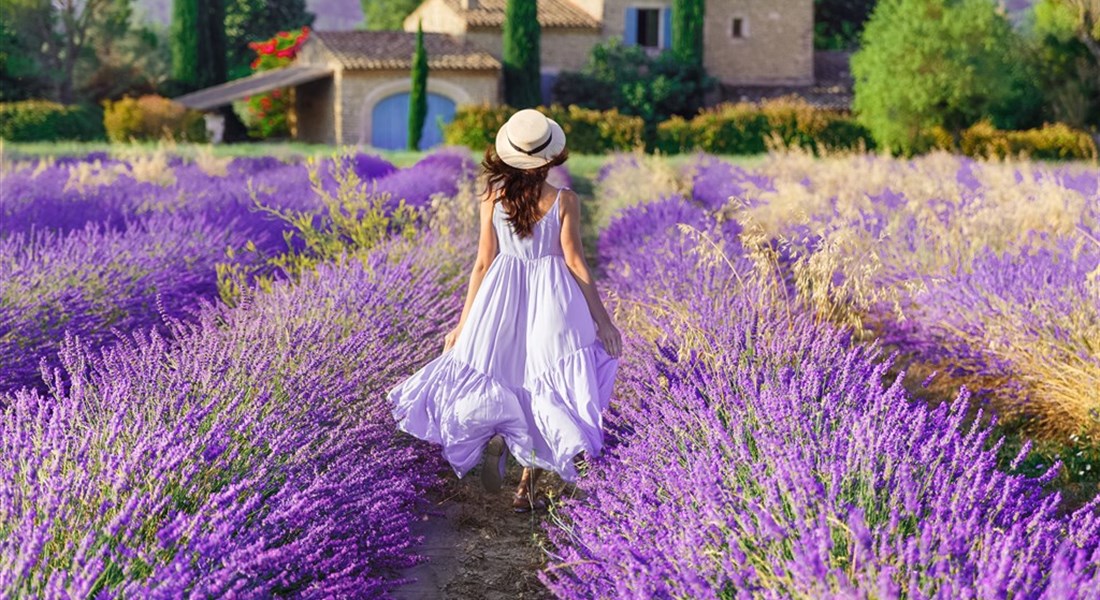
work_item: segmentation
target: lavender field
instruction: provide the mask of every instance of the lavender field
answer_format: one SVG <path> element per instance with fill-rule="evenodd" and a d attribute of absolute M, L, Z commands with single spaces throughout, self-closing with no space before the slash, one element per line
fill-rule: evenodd
<path fill-rule="evenodd" d="M 891 598 L 1099 598 L 1100 574 L 1100 171 L 1093 166 L 974 162 L 940 153 L 908 161 L 869 156 L 822 158 L 777 153 L 750 170 L 704 155 L 681 165 L 637 154 L 608 157 L 586 202 L 602 289 L 628 342 L 607 422 L 608 449 L 541 524 L 543 591 L 562 598 L 876 597 Z M 435 355 L 457 316 L 476 239 L 475 165 L 466 153 L 442 150 L 405 169 L 363 154 L 304 164 L 264 159 L 181 159 L 159 154 L 4 165 L 0 224 L 0 595 L 45 597 L 379 596 L 401 587 L 403 570 L 424 560 L 410 527 L 449 476 L 435 449 L 394 432 L 383 391 Z"/>

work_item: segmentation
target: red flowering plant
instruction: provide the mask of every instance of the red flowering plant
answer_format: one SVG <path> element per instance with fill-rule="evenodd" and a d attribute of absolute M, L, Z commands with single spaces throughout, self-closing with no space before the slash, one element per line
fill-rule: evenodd
<path fill-rule="evenodd" d="M 250 116 L 249 121 L 250 134 L 256 137 L 265 138 L 290 135 L 291 131 L 290 115 L 294 100 L 292 90 L 284 89 L 277 89 L 268 93 L 252 95 L 246 99 Z M 309 37 L 310 30 L 308 26 L 303 26 L 300 30 L 280 32 L 268 40 L 249 43 L 249 48 L 256 52 L 257 56 L 250 65 L 254 73 L 288 66 L 293 61 L 301 47 Z"/>

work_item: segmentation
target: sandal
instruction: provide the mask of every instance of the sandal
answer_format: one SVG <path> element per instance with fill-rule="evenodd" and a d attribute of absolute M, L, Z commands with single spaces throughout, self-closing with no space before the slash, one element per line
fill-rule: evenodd
<path fill-rule="evenodd" d="M 499 492 L 502 487 L 506 472 L 506 462 L 507 454 L 503 438 L 495 435 L 489 442 L 486 448 L 481 474 L 483 486 L 488 492 Z"/>
<path fill-rule="evenodd" d="M 519 513 L 527 513 L 533 510 L 537 511 L 546 510 L 549 504 L 548 498 L 545 495 L 539 494 L 532 500 L 528 494 L 516 492 L 513 496 L 513 502 L 512 507 L 514 512 Z"/>

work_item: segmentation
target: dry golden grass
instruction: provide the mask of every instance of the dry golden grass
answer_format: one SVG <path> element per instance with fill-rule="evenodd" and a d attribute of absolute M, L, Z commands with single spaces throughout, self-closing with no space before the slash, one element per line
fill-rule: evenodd
<path fill-rule="evenodd" d="M 596 186 L 595 195 L 596 199 L 592 224 L 601 229 L 607 226 L 613 216 L 621 210 L 640 203 L 664 196 L 681 195 L 689 195 L 691 188 L 692 176 L 690 172 L 682 171 L 662 158 L 638 151 L 630 155 L 636 165 L 623 165 L 613 170 Z"/>
<path fill-rule="evenodd" d="M 982 324 L 966 331 L 935 322 L 935 298 L 925 294 L 930 287 L 971 270 L 974 260 L 990 251 L 1001 255 L 1077 239 L 1079 247 L 1092 243 L 1084 231 L 1098 227 L 1096 201 L 1053 180 L 1049 164 L 1016 160 L 969 162 L 974 191 L 960 175 L 961 159 L 943 151 L 905 161 L 852 152 L 828 153 L 821 158 L 796 148 L 774 150 L 757 171 L 772 178 L 774 190 L 749 186 L 741 197 L 733 197 L 716 217 L 737 220 L 744 226 L 741 241 L 750 269 L 741 266 L 741 277 L 753 283 L 733 282 L 738 288 L 714 293 L 736 293 L 749 287 L 765 287 L 762 297 L 792 310 L 795 305 L 808 306 L 818 319 L 850 327 L 860 339 L 873 339 L 900 323 L 917 319 L 960 350 L 952 364 L 916 363 L 909 370 L 923 376 L 939 370 L 932 387 L 953 394 L 961 385 L 998 391 L 993 403 L 1003 418 L 1020 420 L 1033 435 L 1060 439 L 1069 434 L 1100 436 L 1100 273 L 1092 274 L 1085 296 L 1067 299 L 1076 309 L 1062 316 L 1042 307 L 1013 303 L 992 290 L 979 291 L 972 314 L 955 315 L 960 322 Z M 636 165 L 617 168 L 596 190 L 603 216 L 639 202 L 690 191 L 692 171 L 674 172 L 659 159 L 641 157 Z M 649 339 L 660 339 L 666 333 L 646 324 L 654 314 L 677 324 L 676 335 L 692 340 L 704 354 L 719 351 L 709 346 L 704 332 L 696 331 L 691 312 L 683 302 L 663 301 L 644 306 L 617 298 L 621 318 Z M 703 265 L 730 260 L 722 247 L 685 225 L 679 233 L 695 236 Z M 1004 373 L 992 373 L 963 356 L 978 348 L 988 359 L 1012 365 Z M 796 298 L 787 297 L 784 279 L 792 280 Z M 1058 165 L 1060 169 L 1092 169 L 1091 165 Z M 971 374 L 961 378 L 948 375 L 958 369 Z M 890 205 L 879 196 L 899 194 Z"/>

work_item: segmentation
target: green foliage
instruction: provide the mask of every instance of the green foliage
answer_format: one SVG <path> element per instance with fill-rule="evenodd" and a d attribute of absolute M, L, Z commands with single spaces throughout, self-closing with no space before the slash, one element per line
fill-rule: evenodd
<path fill-rule="evenodd" d="M 503 55 L 504 89 L 506 103 L 520 109 L 533 107 L 541 104 L 540 46 L 541 29 L 537 19 L 537 0 L 507 0 L 503 30 Z"/>
<path fill-rule="evenodd" d="M 952 150 L 957 150 L 969 156 L 983 158 L 1008 158 L 1025 157 L 1035 159 L 1058 160 L 1097 160 L 1098 154 L 1096 143 L 1088 133 L 1074 129 L 1064 124 L 1047 125 L 1037 129 L 1014 131 L 999 131 L 989 121 L 982 121 L 967 129 L 961 134 L 958 148 L 946 148 Z"/>
<path fill-rule="evenodd" d="M 225 30 L 227 61 L 227 76 L 229 80 L 247 76 L 252 73 L 251 62 L 255 55 L 249 44 L 269 39 L 278 32 L 299 30 L 303 27 L 312 25 L 315 15 L 307 11 L 306 0 L 226 0 L 225 9 Z"/>
<path fill-rule="evenodd" d="M 337 184 L 334 192 L 327 191 L 322 184 L 321 170 L 323 163 L 311 157 L 308 162 L 311 187 L 324 207 L 321 213 L 275 208 L 263 204 L 249 182 L 250 195 L 259 209 L 290 224 L 292 229 L 284 235 L 288 250 L 284 253 L 266 258 L 258 268 L 248 269 L 237 263 L 217 265 L 218 288 L 221 299 L 231 306 L 235 305 L 245 291 L 255 285 L 257 290 L 270 291 L 274 278 L 263 273 L 275 269 L 296 281 L 322 263 L 339 263 L 366 258 L 366 251 L 397 234 L 411 240 L 416 234 L 417 211 L 401 201 L 395 210 L 386 211 L 390 195 L 376 192 L 373 185 L 362 181 L 356 173 L 350 156 L 332 156 L 332 174 Z M 255 246 L 250 243 L 243 249 L 228 248 L 226 253 L 232 258 L 237 251 L 256 252 Z"/>
<path fill-rule="evenodd" d="M 779 98 L 758 104 L 748 103 L 727 104 L 703 111 L 690 120 L 674 117 L 658 126 L 657 148 L 667 154 L 698 151 L 719 154 L 757 154 L 767 151 L 770 144 L 801 147 L 816 152 L 868 148 L 872 147 L 869 132 L 843 112 L 816 108 L 798 98 Z"/>
<path fill-rule="evenodd" d="M 8 102 L 45 96 L 50 86 L 31 38 L 25 32 L 20 30 L 16 3 L 4 0 L 0 4 L 0 101 Z"/>
<path fill-rule="evenodd" d="M 1042 0 L 1033 6 L 1034 21 L 1032 30 L 1035 59 L 1039 67 L 1036 71 L 1040 87 L 1044 90 L 1045 99 L 1043 116 L 1044 120 L 1062 122 L 1077 128 L 1100 128 L 1100 62 L 1080 39 L 1080 13 L 1073 11 L 1063 0 Z"/>
<path fill-rule="evenodd" d="M 452 121 L 443 127 L 444 143 L 448 145 L 458 145 L 468 147 L 478 152 L 482 152 L 490 145 L 494 143 L 496 133 L 514 111 L 511 107 L 500 105 L 464 105 L 458 107 Z"/>
<path fill-rule="evenodd" d="M 568 107 L 556 105 L 537 108 L 560 125 L 568 138 L 568 146 L 571 153 L 594 154 L 631 150 L 642 147 L 644 125 L 640 118 L 624 115 L 615 110 L 601 111 L 587 109 L 573 105 Z M 516 109 L 508 106 L 482 106 L 461 106 L 456 112 L 455 119 L 444 127 L 444 139 L 447 144 L 467 146 L 479 152 L 483 151 L 494 142 L 496 132 Z"/>
<path fill-rule="evenodd" d="M 171 26 L 172 73 L 177 82 L 189 89 L 199 89 L 225 82 L 227 77 L 226 58 L 226 41 L 224 0 L 173 0 L 173 10 Z"/>
<path fill-rule="evenodd" d="M 163 39 L 153 27 L 133 18 L 133 0 L 90 0 L 72 3 L 43 2 L 38 0 L 1 0 L 0 5 L 0 100 L 70 97 L 72 102 L 151 93 L 168 75 L 170 59 Z"/>
<path fill-rule="evenodd" d="M 428 64 L 421 22 L 418 26 L 417 39 L 411 71 L 411 88 L 409 97 L 408 146 L 409 151 L 419 149 L 428 110 L 427 93 Z"/>
<path fill-rule="evenodd" d="M 705 13 L 705 0 L 674 0 L 672 7 L 672 49 L 675 55 L 685 64 L 701 66 L 703 62 L 703 32 Z"/>
<path fill-rule="evenodd" d="M 44 100 L 29 100 L 9 103 L 0 103 L 0 139 L 17 142 L 74 140 L 79 141 L 105 140 L 102 110 L 93 105 L 64 105 Z"/>
<path fill-rule="evenodd" d="M 858 47 L 860 34 L 877 0 L 814 0 L 814 9 L 815 26 L 814 33 L 814 48 L 821 50 L 846 50 Z"/>
<path fill-rule="evenodd" d="M 617 109 L 624 114 L 641 117 L 645 125 L 644 139 L 648 148 L 654 147 L 658 124 L 676 115 L 686 117 L 694 115 L 704 106 L 705 94 L 714 87 L 715 81 L 706 75 L 701 66 L 684 63 L 671 52 L 664 52 L 652 58 L 641 47 L 624 44 L 614 37 L 611 41 L 595 46 L 583 71 L 579 73 L 563 73 L 555 83 L 554 96 L 559 103 L 601 110 Z"/>
<path fill-rule="evenodd" d="M 147 141 L 165 139 L 196 142 L 205 141 L 205 124 L 201 113 L 187 108 L 164 97 L 152 95 L 148 95 L 137 98 L 125 97 L 117 101 L 105 101 L 103 123 L 107 136 L 112 142 Z"/>
<path fill-rule="evenodd" d="M 294 108 L 296 94 L 295 87 L 274 90 L 264 93 L 251 95 L 244 101 L 247 107 L 246 118 L 249 136 L 255 138 L 266 139 L 276 137 L 292 137 L 296 126 Z M 311 34 L 308 28 L 303 26 L 300 30 L 279 32 L 269 39 L 249 43 L 249 48 L 256 53 L 256 57 L 249 67 L 256 72 L 286 67 L 292 63 L 301 47 Z"/>
<path fill-rule="evenodd" d="M 405 18 L 409 15 L 420 5 L 422 0 L 360 0 L 365 22 L 366 30 L 402 30 Z"/>
<path fill-rule="evenodd" d="M 954 135 L 983 118 L 990 118 L 998 127 L 1013 128 L 1035 124 L 1041 97 L 1020 50 L 1020 40 L 992 0 L 884 0 L 878 4 L 865 28 L 861 49 L 853 56 L 851 65 L 855 83 L 854 109 L 880 146 L 906 154 L 926 150 L 924 132 L 933 127 L 941 127 Z"/>

